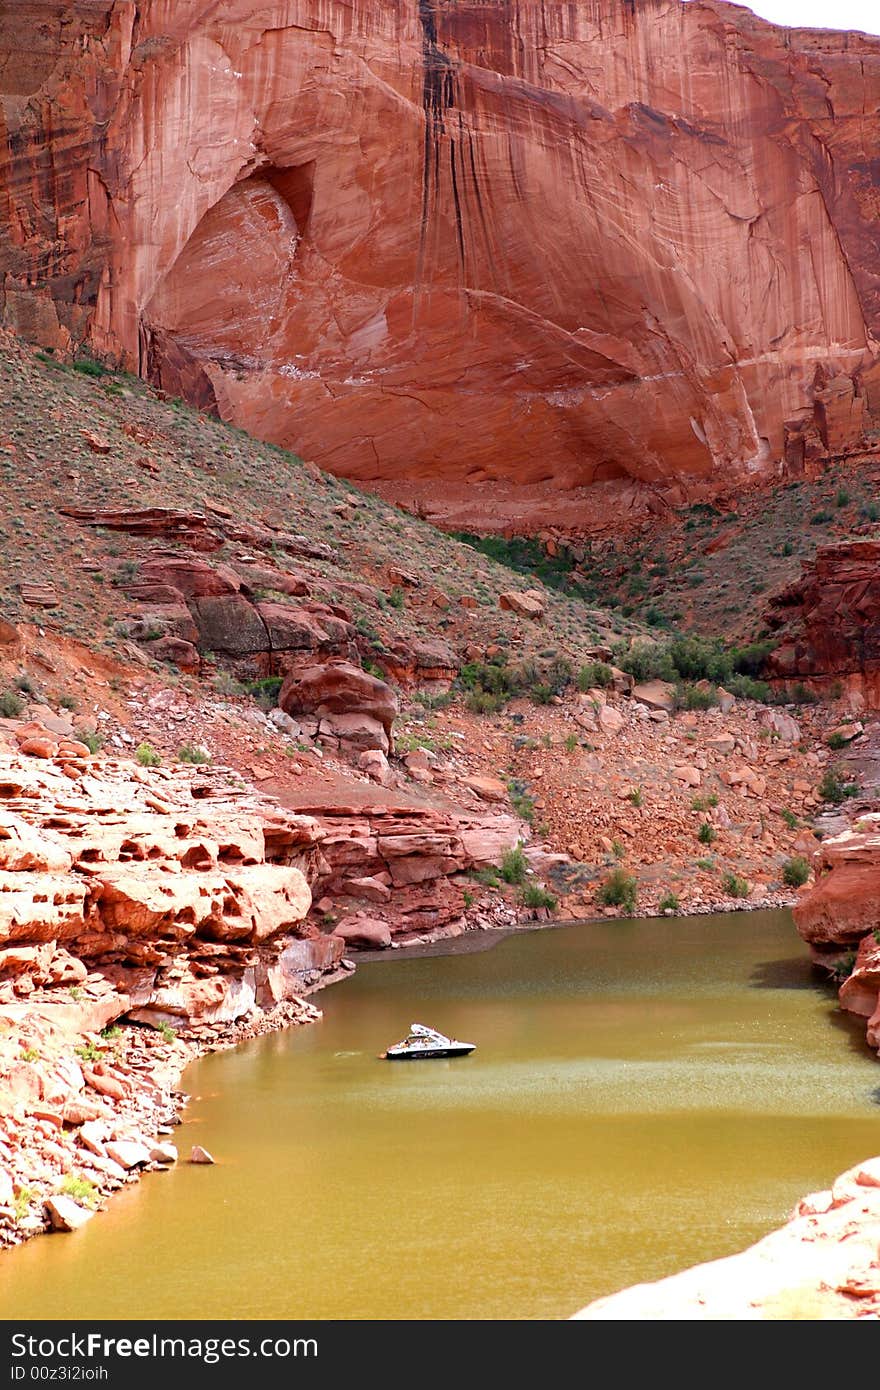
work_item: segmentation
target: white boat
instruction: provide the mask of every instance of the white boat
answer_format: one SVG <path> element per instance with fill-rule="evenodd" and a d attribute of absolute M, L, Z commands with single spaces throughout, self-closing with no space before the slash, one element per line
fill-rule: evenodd
<path fill-rule="evenodd" d="M 405 1039 L 391 1047 L 381 1055 L 384 1060 L 413 1060 L 454 1057 L 467 1055 L 475 1050 L 475 1044 L 452 1039 L 425 1025 L 413 1022 L 409 1033 Z"/>

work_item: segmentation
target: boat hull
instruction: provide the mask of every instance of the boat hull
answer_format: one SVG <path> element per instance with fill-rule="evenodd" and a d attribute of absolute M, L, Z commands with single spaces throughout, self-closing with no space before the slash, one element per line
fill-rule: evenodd
<path fill-rule="evenodd" d="M 466 1056 L 475 1050 L 475 1045 L 460 1045 L 451 1047 L 425 1049 L 417 1051 L 400 1051 L 390 1050 L 381 1055 L 384 1060 L 397 1061 L 412 1061 L 438 1059 Z"/>

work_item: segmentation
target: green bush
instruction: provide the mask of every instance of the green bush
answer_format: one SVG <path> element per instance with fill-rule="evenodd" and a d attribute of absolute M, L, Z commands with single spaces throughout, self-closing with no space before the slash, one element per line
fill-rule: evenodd
<path fill-rule="evenodd" d="M 205 749 L 195 745 L 189 744 L 184 744 L 178 751 L 178 760 L 181 762 L 199 765 L 211 762 L 210 756 Z"/>
<path fill-rule="evenodd" d="M 548 890 L 536 883 L 529 883 L 523 886 L 521 894 L 521 901 L 524 907 L 531 909 L 543 909 L 554 910 L 557 905 L 557 899 Z"/>
<path fill-rule="evenodd" d="M 799 824 L 799 820 L 796 814 L 789 809 L 783 808 L 780 812 L 781 817 L 789 829 L 795 829 Z"/>
<path fill-rule="evenodd" d="M 486 691 L 470 691 L 465 699 L 466 708 L 471 712 L 478 714 L 489 714 L 499 712 L 504 706 L 506 702 L 506 696 L 500 694 L 494 695 Z"/>
<path fill-rule="evenodd" d="M 840 733 L 834 732 L 828 736 L 826 741 L 829 748 L 837 752 L 847 746 L 848 740 Z"/>
<path fill-rule="evenodd" d="M 93 754 L 97 753 L 104 744 L 104 737 L 93 730 L 78 729 L 74 731 L 76 739 L 84 744 L 89 750 Z"/>
<path fill-rule="evenodd" d="M 89 358 L 79 358 L 71 364 L 74 371 L 83 375 L 95 378 L 101 377 L 106 374 L 106 369 L 98 362 Z"/>
<path fill-rule="evenodd" d="M 748 675 L 740 674 L 735 674 L 727 681 L 726 688 L 739 699 L 748 699 L 765 704 L 771 702 L 773 694 L 772 689 L 768 683 L 754 679 Z"/>
<path fill-rule="evenodd" d="M 795 888 L 803 886 L 809 878 L 810 868 L 806 859 L 799 854 L 788 859 L 783 866 L 782 875 L 783 881 L 787 886 Z"/>
<path fill-rule="evenodd" d="M 21 714 L 26 704 L 17 693 L 13 691 L 6 691 L 0 697 L 0 715 L 6 718 L 16 718 Z"/>
<path fill-rule="evenodd" d="M 611 872 L 597 892 L 597 899 L 604 906 L 621 906 L 630 917 L 635 914 L 637 902 L 638 889 L 636 877 L 619 866 Z"/>
<path fill-rule="evenodd" d="M 748 881 L 731 871 L 726 871 L 722 877 L 722 889 L 727 896 L 739 899 L 748 897 L 750 890 Z"/>
<path fill-rule="evenodd" d="M 635 788 L 627 793 L 627 798 L 635 807 L 640 808 L 643 804 L 643 794 L 641 788 Z"/>
<path fill-rule="evenodd" d="M 145 741 L 140 744 L 136 751 L 136 759 L 141 766 L 148 767 L 155 767 L 161 764 L 161 757 L 151 743 Z"/>
<path fill-rule="evenodd" d="M 674 914 L 678 914 L 680 910 L 680 902 L 678 897 L 673 891 L 667 891 L 660 900 L 658 906 L 659 913 L 663 914 L 670 912 Z"/>
<path fill-rule="evenodd" d="M 700 843 L 708 846 L 714 843 L 717 838 L 717 830 L 708 822 L 704 821 L 700 826 L 698 832 L 698 839 Z"/>
<path fill-rule="evenodd" d="M 527 863 L 522 844 L 518 843 L 515 847 L 504 852 L 500 869 L 501 878 L 510 885 L 519 885 L 525 882 L 527 871 Z"/>
<path fill-rule="evenodd" d="M 858 784 L 845 782 L 840 768 L 828 768 L 824 774 L 820 782 L 818 790 L 821 800 L 833 804 L 838 805 L 846 800 L 858 795 L 859 789 Z"/>
<path fill-rule="evenodd" d="M 810 519 L 810 525 L 823 525 L 829 523 L 833 520 L 832 514 L 828 511 L 823 509 L 813 515 Z"/>
<path fill-rule="evenodd" d="M 564 746 L 567 753 L 571 754 L 575 752 L 579 745 L 578 737 L 573 733 L 569 733 L 564 740 Z"/>
<path fill-rule="evenodd" d="M 711 687 L 707 689 L 689 684 L 682 687 L 679 692 L 677 701 L 680 706 L 688 710 L 705 710 L 717 706 L 718 702 L 717 688 Z"/>
<path fill-rule="evenodd" d="M 606 688 L 613 682 L 613 672 L 612 667 L 601 661 L 595 661 L 586 664 L 580 668 L 577 678 L 578 689 L 583 693 L 592 688 Z"/>
<path fill-rule="evenodd" d="M 67 1173 L 63 1180 L 60 1189 L 61 1193 L 71 1198 L 81 1205 L 93 1208 L 97 1205 L 99 1195 L 95 1184 L 85 1177 Z"/>

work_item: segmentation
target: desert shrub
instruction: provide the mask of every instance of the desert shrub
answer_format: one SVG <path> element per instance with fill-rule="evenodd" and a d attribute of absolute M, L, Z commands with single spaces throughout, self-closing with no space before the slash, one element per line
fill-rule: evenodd
<path fill-rule="evenodd" d="M 534 800 L 528 792 L 526 784 L 518 779 L 513 779 L 507 783 L 511 806 L 516 814 L 522 819 L 532 825 L 534 816 Z"/>
<path fill-rule="evenodd" d="M 181 762 L 198 765 L 205 764 L 211 761 L 208 751 L 198 746 L 187 743 L 182 746 L 178 751 L 178 760 Z"/>
<path fill-rule="evenodd" d="M 669 912 L 674 914 L 678 914 L 680 910 L 680 902 L 678 897 L 673 891 L 667 891 L 661 898 L 658 905 L 658 911 L 662 914 Z"/>
<path fill-rule="evenodd" d="M 61 1194 L 68 1196 L 81 1205 L 93 1208 L 97 1205 L 98 1197 L 98 1192 L 94 1183 L 82 1176 L 67 1173 L 63 1180 L 60 1189 Z"/>
<path fill-rule="evenodd" d="M 25 703 L 15 691 L 6 691 L 0 697 L 0 715 L 7 718 L 15 718 L 19 716 L 24 709 Z"/>
<path fill-rule="evenodd" d="M 90 753 L 94 754 L 98 752 L 105 742 L 104 737 L 93 730 L 77 729 L 75 732 L 75 738 L 89 748 Z"/>
<path fill-rule="evenodd" d="M 527 872 L 527 863 L 523 849 L 522 844 L 518 843 L 515 847 L 504 852 L 500 869 L 501 878 L 507 883 L 513 885 L 520 885 L 525 881 Z"/>
<path fill-rule="evenodd" d="M 847 746 L 847 739 L 840 733 L 834 732 L 828 736 L 826 741 L 829 748 L 837 752 Z"/>
<path fill-rule="evenodd" d="M 735 673 L 726 681 L 726 687 L 729 692 L 742 699 L 747 699 L 766 704 L 771 702 L 773 693 L 769 683 L 753 679 L 750 675 Z"/>
<path fill-rule="evenodd" d="M 523 888 L 521 894 L 521 903 L 528 909 L 540 909 L 544 908 L 552 911 L 557 905 L 557 899 L 548 890 L 536 883 L 526 883 Z"/>
<path fill-rule="evenodd" d="M 628 915 L 632 916 L 636 911 L 638 887 L 636 877 L 619 866 L 611 872 L 597 891 L 597 901 L 606 906 L 621 906 Z"/>
<path fill-rule="evenodd" d="M 783 808 L 780 812 L 781 817 L 789 829 L 794 829 L 798 826 L 799 822 L 797 815 L 787 808 Z"/>
<path fill-rule="evenodd" d="M 161 764 L 161 757 L 150 742 L 145 741 L 140 744 L 136 751 L 136 757 L 137 761 L 141 766 L 148 767 L 155 767 Z"/>
<path fill-rule="evenodd" d="M 782 874 L 783 882 L 790 887 L 801 887 L 807 882 L 810 872 L 810 868 L 806 859 L 799 854 L 788 859 L 783 866 Z"/>
<path fill-rule="evenodd" d="M 718 704 L 717 688 L 712 687 L 708 689 L 689 684 L 680 688 L 676 702 L 682 707 L 688 710 L 705 710 L 713 707 Z"/>
<path fill-rule="evenodd" d="M 747 880 L 731 871 L 726 871 L 722 877 L 722 889 L 727 896 L 739 899 L 748 897 L 750 890 Z"/>
<path fill-rule="evenodd" d="M 844 801 L 858 795 L 859 789 L 857 784 L 845 781 L 840 768 L 836 767 L 827 769 L 819 783 L 818 792 L 821 800 L 832 804 L 839 805 Z"/>
<path fill-rule="evenodd" d="M 613 672 L 612 667 L 602 661 L 593 661 L 582 666 L 578 672 L 577 681 L 578 689 L 583 693 L 592 688 L 606 688 L 613 682 Z"/>
<path fill-rule="evenodd" d="M 704 821 L 700 826 L 698 832 L 698 839 L 700 843 L 708 846 L 714 843 L 717 838 L 717 830 L 708 822 Z"/>

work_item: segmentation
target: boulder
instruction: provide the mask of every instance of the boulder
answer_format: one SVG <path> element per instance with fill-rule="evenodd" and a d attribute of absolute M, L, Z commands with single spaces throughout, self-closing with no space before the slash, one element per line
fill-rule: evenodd
<path fill-rule="evenodd" d="M 361 753 L 357 764 L 360 770 L 364 771 L 372 780 L 383 786 L 392 786 L 396 779 L 384 752 L 378 749 L 370 749 Z"/>
<path fill-rule="evenodd" d="M 365 715 L 377 721 L 381 726 L 390 744 L 392 724 L 399 710 L 397 696 L 387 683 L 344 661 L 333 661 L 308 666 L 291 671 L 286 678 L 279 694 L 279 706 L 285 712 L 295 717 L 301 714 L 336 716 Z"/>
<path fill-rule="evenodd" d="M 178 1149 L 174 1144 L 156 1141 L 150 1146 L 149 1153 L 150 1160 L 163 1166 L 172 1165 L 178 1161 Z"/>
<path fill-rule="evenodd" d="M 501 594 L 499 598 L 499 605 L 501 609 L 511 611 L 520 616 L 539 621 L 543 619 L 545 608 L 543 596 L 537 589 L 523 592 L 509 591 Z"/>
<path fill-rule="evenodd" d="M 107 1156 L 125 1170 L 129 1170 L 145 1165 L 151 1161 L 151 1151 L 145 1144 L 138 1141 L 122 1140 L 110 1140 L 105 1146 Z"/>
<path fill-rule="evenodd" d="M 361 917 L 345 918 L 334 926 L 334 934 L 342 939 L 346 946 L 368 949 L 384 949 L 391 945 L 391 930 L 387 923 L 380 919 Z"/>
<path fill-rule="evenodd" d="M 614 707 L 607 703 L 600 706 L 596 712 L 596 721 L 601 731 L 609 735 L 618 734 L 624 726 L 625 722 L 623 715 Z"/>
<path fill-rule="evenodd" d="M 208 1150 L 199 1145 L 193 1145 L 191 1151 L 189 1161 L 191 1164 L 202 1165 L 211 1165 L 215 1164 L 215 1160 Z"/>
<path fill-rule="evenodd" d="M 644 705 L 649 709 L 664 710 L 668 713 L 674 712 L 676 694 L 674 685 L 661 680 L 651 680 L 633 685 L 630 694 L 632 699 Z"/>
<path fill-rule="evenodd" d="M 509 801 L 509 793 L 506 784 L 499 779 L 485 775 L 470 774 L 462 779 L 463 785 L 467 787 L 484 801 L 500 803 Z"/>
<path fill-rule="evenodd" d="M 67 1233 L 75 1231 L 83 1226 L 94 1216 L 94 1212 L 81 1206 L 69 1197 L 59 1194 L 46 1199 L 44 1207 L 53 1231 Z"/>

